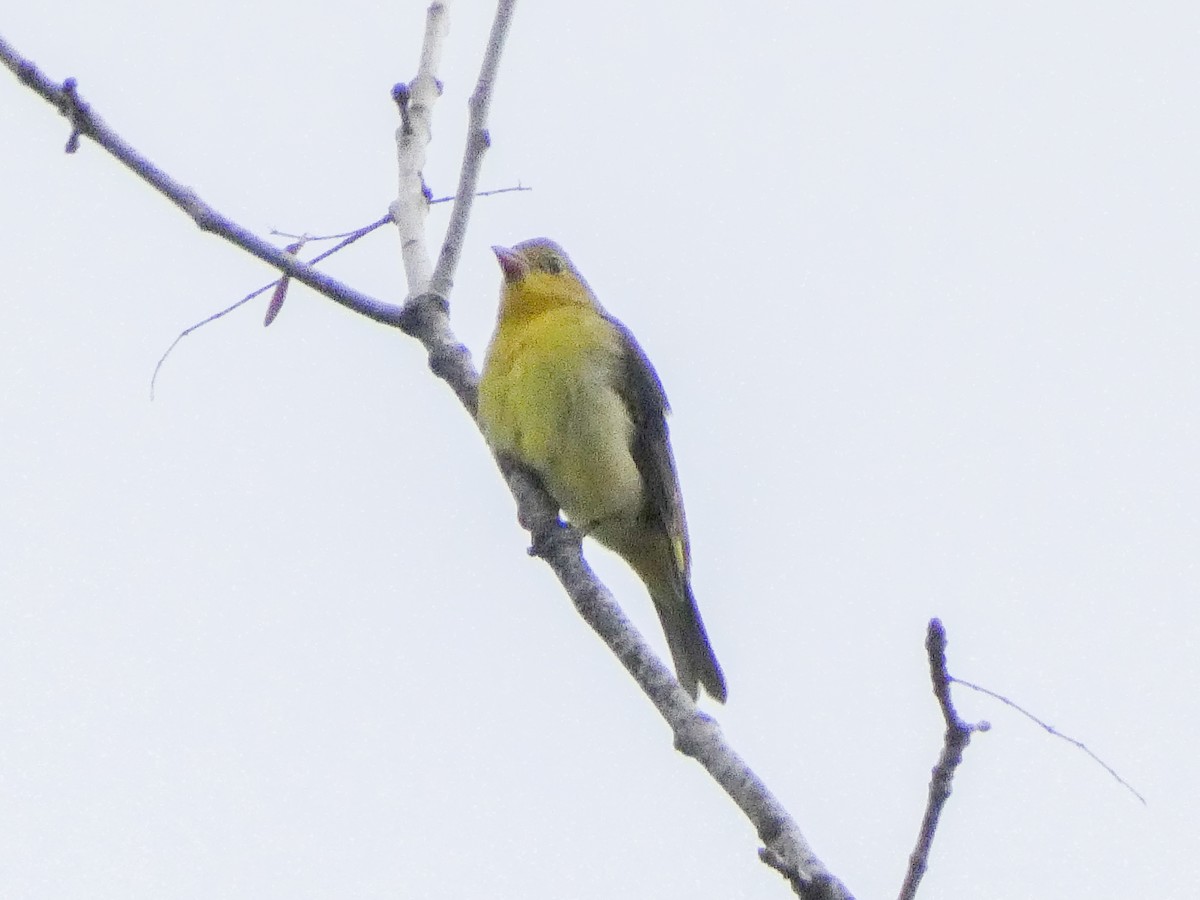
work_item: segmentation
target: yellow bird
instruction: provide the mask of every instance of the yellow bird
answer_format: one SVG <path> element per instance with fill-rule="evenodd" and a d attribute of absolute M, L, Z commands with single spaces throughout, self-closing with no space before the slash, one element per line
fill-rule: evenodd
<path fill-rule="evenodd" d="M 717 701 L 726 701 L 726 683 L 712 650 L 690 586 L 690 552 L 683 505 L 665 419 L 669 407 L 657 373 L 629 330 L 606 312 L 562 248 L 549 239 L 537 238 L 510 247 L 492 247 L 504 274 L 496 328 L 487 353 L 479 387 L 478 422 L 496 456 L 514 459 L 534 471 L 573 524 L 623 557 L 646 584 L 664 630 L 680 684 L 695 698 L 700 684 Z"/>

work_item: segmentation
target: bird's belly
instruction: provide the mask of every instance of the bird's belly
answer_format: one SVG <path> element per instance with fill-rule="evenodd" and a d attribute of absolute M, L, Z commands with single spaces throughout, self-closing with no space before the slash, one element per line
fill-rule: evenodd
<path fill-rule="evenodd" d="M 642 503 L 642 479 L 630 451 L 631 424 L 621 398 L 610 389 L 598 390 L 587 398 L 570 400 L 548 462 L 541 471 L 547 488 L 573 523 L 591 529 L 608 521 L 634 516 Z"/>
<path fill-rule="evenodd" d="M 570 354 L 531 352 L 514 354 L 502 371 L 494 371 L 486 398 L 489 442 L 496 450 L 519 459 L 539 473 L 544 485 L 572 522 L 585 528 L 611 518 L 635 515 L 642 499 L 641 477 L 630 451 L 632 424 L 623 400 L 611 387 L 612 372 L 605 358 L 577 352 Z"/>

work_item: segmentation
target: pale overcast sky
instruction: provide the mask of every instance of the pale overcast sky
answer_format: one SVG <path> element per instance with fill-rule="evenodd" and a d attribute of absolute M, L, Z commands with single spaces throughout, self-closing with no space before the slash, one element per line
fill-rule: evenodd
<path fill-rule="evenodd" d="M 993 701 L 956 690 L 963 715 L 995 725 L 971 744 L 934 851 L 922 898 L 1194 897 L 1200 872 L 1197 688 L 1200 683 L 1200 310 L 1200 5 L 1180 3 L 569 4 L 521 0 L 497 86 L 482 186 L 534 188 L 478 202 L 451 306 L 456 333 L 479 355 L 491 330 L 500 275 L 488 246 L 546 234 L 564 243 L 607 307 L 636 333 L 664 379 L 695 556 L 695 589 L 731 691 L 717 718 L 833 870 L 863 899 L 895 896 L 916 832 L 942 731 L 921 646 L 930 615 L 946 621 L 952 672 L 1006 694 L 1096 751 L 1149 799 L 1144 807 L 1086 756 Z M 6 274 L 0 336 L 0 896 L 15 898 L 784 898 L 790 893 L 756 858 L 753 831 L 696 765 L 672 751 L 669 732 L 535 559 L 481 438 L 413 341 L 297 288 L 271 329 L 260 327 L 265 298 L 186 339 L 165 366 L 153 404 L 147 390 L 155 361 L 178 332 L 272 278 L 269 269 L 197 228 L 91 143 L 66 157 L 67 125 L 6 71 L 0 77 L 0 269 Z M 392 84 L 415 74 L 424 3 L 61 2 L 0 10 L 0 34 L 54 78 L 77 77 L 83 96 L 138 149 L 253 231 L 342 232 L 382 216 L 396 188 Z M 454 191 L 470 94 L 491 18 L 486 3 L 454 4 L 427 178 L 437 196 Z M 398 302 L 405 292 L 395 233 L 384 230 L 327 265 L 361 290 Z M 664 644 L 644 589 L 619 561 L 590 545 L 587 555 L 656 647 Z M 429 217 L 434 242 L 447 213 Z"/>

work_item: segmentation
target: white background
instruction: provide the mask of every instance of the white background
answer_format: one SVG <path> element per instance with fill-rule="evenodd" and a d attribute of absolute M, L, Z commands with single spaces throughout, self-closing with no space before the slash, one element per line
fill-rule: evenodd
<path fill-rule="evenodd" d="M 714 710 L 729 737 L 789 808 L 817 851 L 862 899 L 896 895 L 942 735 L 921 645 L 929 616 L 946 621 L 952 672 L 1007 694 L 1090 746 L 1148 797 L 1144 807 L 1080 752 L 988 699 L 955 690 L 964 716 L 996 726 L 971 744 L 934 851 L 922 898 L 1194 897 L 1197 883 L 1200 482 L 1198 6 L 1183 4 L 567 4 L 522 0 L 499 77 L 482 186 L 535 188 L 478 202 L 451 304 L 458 336 L 481 355 L 492 326 L 499 275 L 487 246 L 547 234 L 565 244 L 606 305 L 636 333 L 664 379 L 694 547 L 696 593 L 730 684 L 729 706 Z M 265 298 L 182 342 L 147 399 L 152 366 L 176 333 L 272 278 L 268 268 L 206 234 L 92 144 L 65 157 L 66 123 L 5 71 L 0 91 L 0 896 L 16 898 L 778 898 L 789 892 L 756 858 L 753 831 L 695 764 L 672 752 L 668 731 L 534 559 L 482 440 L 414 342 L 296 287 L 275 326 L 260 327 Z M 0 33 L 56 79 L 76 75 L 84 98 L 134 145 L 221 210 L 256 231 L 344 231 L 383 215 L 395 189 L 393 83 L 414 75 L 425 13 L 422 3 L 66 3 L 7 5 Z M 461 3 L 454 10 L 427 178 L 437 196 L 454 191 L 467 108 L 491 15 L 485 3 Z M 405 291 L 394 231 L 384 230 L 327 265 L 358 288 L 398 303 Z M 641 584 L 594 545 L 587 554 L 657 647 L 664 644 Z M 435 245 L 448 208 L 429 219 Z"/>

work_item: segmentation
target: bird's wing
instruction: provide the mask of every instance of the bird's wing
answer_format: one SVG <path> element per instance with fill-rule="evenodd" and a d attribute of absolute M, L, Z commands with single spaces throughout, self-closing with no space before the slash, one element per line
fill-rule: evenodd
<path fill-rule="evenodd" d="M 623 371 L 617 379 L 618 391 L 628 410 L 633 426 L 630 451 L 643 481 L 645 496 L 644 514 L 648 525 L 662 527 L 670 539 L 678 567 L 685 584 L 690 568 L 690 553 L 684 509 L 665 418 L 670 409 L 661 381 L 646 355 L 630 331 L 617 320 L 607 317 L 620 334 Z"/>

